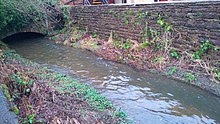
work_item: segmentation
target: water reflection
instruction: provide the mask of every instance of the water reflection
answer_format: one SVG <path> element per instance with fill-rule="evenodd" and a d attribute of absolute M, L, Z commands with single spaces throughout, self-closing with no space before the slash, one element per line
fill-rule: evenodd
<path fill-rule="evenodd" d="M 163 123 L 171 124 L 182 123 L 186 124 L 203 123 L 220 123 L 220 99 L 199 89 L 180 82 L 179 82 L 156 75 L 151 74 L 144 72 L 138 72 L 124 65 L 119 64 L 107 61 L 95 56 L 87 51 L 72 48 L 55 44 L 45 39 L 39 38 L 41 39 L 32 39 L 21 42 L 9 43 L 12 48 L 16 49 L 17 52 L 25 57 L 55 70 L 73 77 L 83 82 L 86 82 L 100 91 L 104 95 L 109 98 L 112 102 L 127 112 L 129 116 L 135 123 L 142 124 L 150 123 L 149 124 Z"/>

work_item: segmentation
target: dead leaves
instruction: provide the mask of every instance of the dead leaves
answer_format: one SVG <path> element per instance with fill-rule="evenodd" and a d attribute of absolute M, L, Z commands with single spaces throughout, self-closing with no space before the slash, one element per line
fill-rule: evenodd
<path fill-rule="evenodd" d="M 69 118 L 69 116 L 66 116 L 68 117 L 64 120 L 60 118 L 56 117 L 53 118 L 52 123 L 53 124 L 82 124 L 75 118 Z"/>

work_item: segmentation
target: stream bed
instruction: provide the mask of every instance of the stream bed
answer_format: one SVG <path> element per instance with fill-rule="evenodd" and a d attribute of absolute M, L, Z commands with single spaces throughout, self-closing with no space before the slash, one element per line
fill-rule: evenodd
<path fill-rule="evenodd" d="M 123 110 L 128 114 L 128 118 L 133 122 L 137 124 L 214 124 L 220 124 L 220 99 L 213 95 L 196 87 L 158 75 L 145 72 L 139 72 L 125 65 L 105 60 L 92 54 L 91 52 L 57 44 L 45 38 L 38 38 L 10 41 L 12 42 L 6 42 L 10 48 L 15 49 L 17 53 L 26 58 L 38 63 L 51 69 L 70 76 L 82 82 L 84 82 L 98 90 L 101 94 L 105 96 L 115 105 Z"/>

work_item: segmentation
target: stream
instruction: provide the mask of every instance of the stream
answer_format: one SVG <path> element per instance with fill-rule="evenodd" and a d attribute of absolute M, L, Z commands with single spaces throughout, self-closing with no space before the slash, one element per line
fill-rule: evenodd
<path fill-rule="evenodd" d="M 28 39 L 22 40 L 18 40 L 7 42 L 10 48 L 15 49 L 17 53 L 24 57 L 56 71 L 70 76 L 82 82 L 84 82 L 96 89 L 103 95 L 107 97 L 113 104 L 127 113 L 129 119 L 136 124 L 213 124 L 220 124 L 220 99 L 213 95 L 196 87 L 158 75 L 145 72 L 139 72 L 125 65 L 109 61 L 104 60 L 88 51 L 67 46 L 56 44 L 45 38 L 41 37 L 39 38 Z"/>

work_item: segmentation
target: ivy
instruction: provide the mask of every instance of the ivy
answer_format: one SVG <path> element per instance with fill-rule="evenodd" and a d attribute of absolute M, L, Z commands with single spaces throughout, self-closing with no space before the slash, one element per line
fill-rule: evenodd
<path fill-rule="evenodd" d="M 55 6 L 58 1 L 56 0 L 35 0 L 31 1 L 27 0 L 0 0 L 0 21 L 1 19 L 0 28 L 0 33 L 3 32 L 11 30 L 17 30 L 26 26 L 31 22 L 36 22 L 44 20 L 47 20 L 48 18 L 52 19 L 53 18 L 49 16 L 54 16 L 55 12 L 53 8 L 53 6 Z M 54 18 L 53 21 L 55 21 Z"/>
<path fill-rule="evenodd" d="M 219 49 L 213 45 L 210 41 L 206 40 L 206 41 L 202 43 L 199 50 L 195 51 L 192 55 L 194 59 L 201 59 L 201 57 L 205 55 L 205 53 L 206 55 L 208 51 L 212 49 L 215 51 L 216 51 Z"/>

